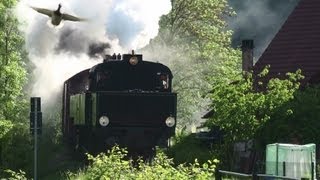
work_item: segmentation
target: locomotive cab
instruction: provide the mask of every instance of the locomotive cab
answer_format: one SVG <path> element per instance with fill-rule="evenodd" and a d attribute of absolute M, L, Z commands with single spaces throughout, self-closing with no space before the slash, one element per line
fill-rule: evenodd
<path fill-rule="evenodd" d="M 148 62 L 142 60 L 142 55 L 123 55 L 123 60 L 108 60 L 101 64 L 97 65 L 90 69 L 89 73 L 90 81 L 90 91 L 129 91 L 133 90 L 146 91 L 167 92 L 171 92 L 171 85 L 172 75 L 170 70 L 165 66 L 159 63 Z"/>

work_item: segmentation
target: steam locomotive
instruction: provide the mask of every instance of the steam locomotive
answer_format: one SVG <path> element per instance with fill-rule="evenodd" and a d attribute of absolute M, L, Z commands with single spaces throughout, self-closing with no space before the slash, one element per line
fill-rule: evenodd
<path fill-rule="evenodd" d="M 64 82 L 63 92 L 62 125 L 63 137 L 77 147 L 82 147 L 88 151 L 99 151 L 117 145 L 127 148 L 129 152 L 136 152 L 140 153 L 149 152 L 153 150 L 155 146 L 165 147 L 169 146 L 169 138 L 175 134 L 176 120 L 176 116 L 177 94 L 172 92 L 172 74 L 169 68 L 162 64 L 143 60 L 142 55 L 132 53 L 115 56 L 111 56 L 102 63 L 96 65 L 89 69 L 84 70 L 76 74 Z"/>

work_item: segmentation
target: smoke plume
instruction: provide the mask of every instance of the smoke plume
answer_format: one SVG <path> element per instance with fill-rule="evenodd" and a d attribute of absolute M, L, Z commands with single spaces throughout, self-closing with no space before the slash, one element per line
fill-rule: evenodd
<path fill-rule="evenodd" d="M 107 54 L 105 50 L 110 48 L 110 44 L 106 43 L 94 43 L 90 45 L 89 48 L 88 54 L 91 58 L 96 57 L 102 57 Z"/>
<path fill-rule="evenodd" d="M 263 52 L 287 18 L 297 4 L 299 0 L 288 0 L 284 1 L 266 0 L 261 1 L 253 0 L 229 0 L 229 4 L 237 13 L 236 17 L 231 17 L 228 21 L 229 28 L 234 31 L 233 38 L 233 46 L 238 46 L 241 44 L 241 40 L 246 39 L 254 39 L 255 42 L 254 57 L 259 58 Z"/>
<path fill-rule="evenodd" d="M 19 21 L 23 23 L 20 28 L 25 36 L 26 42 L 25 46 L 27 50 L 29 58 L 35 67 L 33 72 L 34 82 L 30 95 L 42 97 L 43 105 L 54 103 L 56 99 L 61 99 L 60 94 L 63 82 L 78 72 L 91 67 L 96 64 L 102 62 L 102 57 L 107 53 L 111 54 L 116 53 L 124 53 L 128 52 L 132 49 L 137 49 L 146 45 L 158 32 L 158 21 L 161 15 L 169 12 L 170 8 L 170 1 L 144 0 L 88 0 L 22 0 L 17 4 L 16 11 Z M 81 22 L 77 22 L 65 21 L 57 27 L 51 27 L 48 16 L 38 13 L 29 7 L 30 6 L 56 10 L 60 2 L 62 6 L 61 12 L 87 19 L 87 21 Z"/>

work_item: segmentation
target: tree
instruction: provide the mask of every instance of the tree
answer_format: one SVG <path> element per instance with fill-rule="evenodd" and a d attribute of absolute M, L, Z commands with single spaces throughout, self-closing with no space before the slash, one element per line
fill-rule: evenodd
<path fill-rule="evenodd" d="M 209 90 L 211 86 L 208 82 L 208 78 L 215 76 L 216 70 L 216 65 L 231 58 L 239 60 L 240 56 L 239 51 L 230 48 L 231 32 L 226 30 L 225 17 L 232 15 L 233 13 L 228 6 L 226 0 L 172 0 L 172 9 L 169 14 L 162 16 L 159 22 L 160 27 L 158 36 L 150 42 L 149 46 L 144 49 L 144 54 L 151 57 L 166 63 L 171 67 L 174 75 L 174 91 L 178 92 L 178 125 L 182 127 L 198 120 L 193 115 L 202 113 L 200 109 L 206 106 L 206 100 L 201 97 Z"/>
<path fill-rule="evenodd" d="M 0 143 L 3 139 L 11 129 L 12 129 L 13 125 L 11 121 L 3 120 L 1 120 L 0 123 Z"/>
<path fill-rule="evenodd" d="M 320 117 L 320 89 L 319 85 L 306 87 L 294 93 L 294 98 L 281 106 L 277 110 L 270 119 L 258 132 L 257 136 L 256 136 L 259 141 L 261 146 L 271 143 L 277 142 L 290 143 L 297 143 L 301 144 L 314 143 L 319 144 L 320 142 L 318 135 L 320 132 L 320 125 L 319 121 Z"/>
<path fill-rule="evenodd" d="M 0 2 L 0 64 L 0 87 L 1 85 L 0 94 L 0 119 L 14 120 L 19 117 L 19 113 L 23 107 L 22 90 L 23 86 L 26 81 L 26 72 L 21 58 L 21 54 L 24 53 L 23 47 L 24 45 L 23 37 L 20 33 L 18 29 L 18 22 L 13 12 L 12 8 L 16 2 L 15 0 L 5 0 Z"/>
<path fill-rule="evenodd" d="M 28 151 L 30 147 L 30 142 L 27 135 L 29 133 L 26 124 L 27 114 L 22 114 L 26 112 L 26 102 L 23 95 L 23 87 L 26 81 L 26 72 L 23 61 L 22 56 L 25 53 L 24 48 L 24 40 L 18 29 L 19 24 L 12 9 L 16 2 L 16 0 L 2 0 L 0 3 L 0 88 L 0 128 L 1 132 L 0 135 L 0 164 L 1 168 L 21 168 L 27 166 L 29 159 L 23 157 L 28 156 L 27 150 Z M 16 158 L 18 155 L 22 159 Z M 24 148 L 19 148 L 20 145 Z"/>
<path fill-rule="evenodd" d="M 255 150 L 262 150 L 265 148 L 265 144 L 261 141 L 266 134 L 261 132 L 265 131 L 266 125 L 272 120 L 278 121 L 281 117 L 275 115 L 281 112 L 282 116 L 287 117 L 292 113 L 292 109 L 288 106 L 284 106 L 294 99 L 294 94 L 298 91 L 300 83 L 299 82 L 303 77 L 300 70 L 299 72 L 287 74 L 287 79 L 271 79 L 266 85 L 261 82 L 255 83 L 250 73 L 246 73 L 236 72 L 236 70 L 227 65 L 223 65 L 220 72 L 224 72 L 224 78 L 219 79 L 215 79 L 213 89 L 210 93 L 209 96 L 211 100 L 211 107 L 214 112 L 211 118 L 206 122 L 206 126 L 210 127 L 214 126 L 218 126 L 222 129 L 224 136 L 223 135 L 224 144 L 218 148 L 219 159 L 224 159 L 224 165 L 228 166 L 232 165 L 233 158 L 233 146 L 235 142 L 254 140 Z M 257 76 L 265 76 L 268 72 L 268 68 L 267 68 Z M 257 89 L 263 89 L 256 86 L 262 86 L 265 91 L 257 91 Z"/>
<path fill-rule="evenodd" d="M 254 138 L 257 132 L 282 106 L 294 98 L 294 94 L 298 89 L 300 84 L 299 81 L 302 78 L 301 71 L 294 73 L 287 73 L 287 79 L 280 80 L 276 78 L 271 80 L 264 86 L 267 87 L 264 91 L 258 91 L 256 90 L 251 77 L 244 78 L 240 72 L 239 75 L 232 83 L 224 80 L 216 83 L 210 95 L 211 100 L 211 106 L 214 111 L 213 115 L 207 123 L 208 126 L 217 125 L 221 127 L 225 133 L 225 142 L 231 144 L 238 141 L 249 140 Z M 265 69 L 260 75 L 264 75 L 268 69 Z M 289 112 L 290 108 L 285 110 Z"/>

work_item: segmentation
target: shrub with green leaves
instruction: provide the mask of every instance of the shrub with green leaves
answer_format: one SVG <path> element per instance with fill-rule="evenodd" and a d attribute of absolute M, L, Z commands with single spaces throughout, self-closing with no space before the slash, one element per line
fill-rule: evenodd
<path fill-rule="evenodd" d="M 254 138 L 257 132 L 265 123 L 269 121 L 271 116 L 281 107 L 294 98 L 294 94 L 298 89 L 300 84 L 299 81 L 302 77 L 300 70 L 295 73 L 287 73 L 287 79 L 282 80 L 277 78 L 272 79 L 265 85 L 266 89 L 263 91 L 256 91 L 255 88 L 253 79 L 249 77 L 245 79 L 239 72 L 239 76 L 231 82 L 229 81 L 221 81 L 214 86 L 210 96 L 212 102 L 211 106 L 214 110 L 213 116 L 206 122 L 208 126 L 214 125 L 218 125 L 225 131 L 225 143 L 232 143 L 236 141 L 248 140 Z"/>
<path fill-rule="evenodd" d="M 214 179 L 214 174 L 216 166 L 218 162 L 217 160 L 210 160 L 200 166 L 196 158 L 194 163 L 188 164 L 181 164 L 177 166 L 174 165 L 173 160 L 168 158 L 163 152 L 158 153 L 151 163 L 145 162 L 141 159 L 134 163 L 133 160 L 126 159 L 127 151 L 116 146 L 111 150 L 106 153 L 102 153 L 94 157 L 88 154 L 88 159 L 92 162 L 86 169 L 82 170 L 75 174 L 71 172 L 67 173 L 68 179 L 110 179 L 141 180 L 148 179 L 153 180 L 155 179 L 160 180 L 164 179 L 168 180 L 185 179 L 196 179 L 200 180 L 209 179 Z"/>
<path fill-rule="evenodd" d="M 6 179 L 9 180 L 27 180 L 26 173 L 24 171 L 20 170 L 18 172 L 11 170 L 7 169 L 9 170 L 5 170 L 5 173 L 7 173 L 6 176 L 7 174 Z"/>
<path fill-rule="evenodd" d="M 4 120 L 0 120 L 0 140 L 2 140 L 2 139 L 13 127 L 13 123 L 10 121 Z"/>
<path fill-rule="evenodd" d="M 277 142 L 288 143 L 298 143 L 302 144 L 313 143 L 319 144 L 320 142 L 318 135 L 320 132 L 320 126 L 319 122 L 320 116 L 320 85 L 316 86 L 306 87 L 305 88 L 295 92 L 294 94 L 294 98 L 281 106 L 277 110 L 271 118 L 271 120 L 264 125 L 260 130 L 258 136 L 261 145 Z"/>
<path fill-rule="evenodd" d="M 220 78 L 216 78 L 212 80 L 213 84 L 212 90 L 208 96 L 211 100 L 211 108 L 215 111 L 205 125 L 209 127 L 218 126 L 224 131 L 224 144 L 219 149 L 219 159 L 224 159 L 225 161 L 221 163 L 224 166 L 228 164 L 231 165 L 233 157 L 234 159 L 233 146 L 234 142 L 245 141 L 252 139 L 257 140 L 257 136 L 264 135 L 260 133 L 262 128 L 274 118 L 277 122 L 280 117 L 273 116 L 281 109 L 282 115 L 287 117 L 291 107 L 283 106 L 294 99 L 294 95 L 299 89 L 300 81 L 303 77 L 301 71 L 299 70 L 295 73 L 287 73 L 286 79 L 273 78 L 269 82 L 265 83 L 256 81 L 250 73 L 246 73 L 246 77 L 234 68 L 226 63 L 221 64 L 221 72 L 225 72 L 225 75 Z M 257 76 L 262 78 L 268 74 L 268 66 Z M 265 147 L 259 143 L 261 148 L 264 149 Z M 257 89 L 263 89 L 263 91 L 257 91 Z"/>
<path fill-rule="evenodd" d="M 192 163 L 196 158 L 201 163 L 203 163 L 207 161 L 209 157 L 215 157 L 215 153 L 213 149 L 207 144 L 203 142 L 196 138 L 194 134 L 186 134 L 180 133 L 182 134 L 177 134 L 173 139 L 173 145 L 168 149 L 167 153 L 169 157 L 173 158 L 173 160 L 175 164 L 188 163 Z"/>
<path fill-rule="evenodd" d="M 0 164 L 1 162 L 0 168 L 3 169 L 10 169 L 16 171 L 20 169 L 24 170 L 25 172 L 29 172 L 32 167 L 32 155 L 31 151 L 32 153 L 31 139 L 29 129 L 25 124 L 19 123 L 15 123 L 12 127 L 1 140 L 0 153 Z M 1 169 L 0 171 L 0 177 L 2 174 Z"/>

